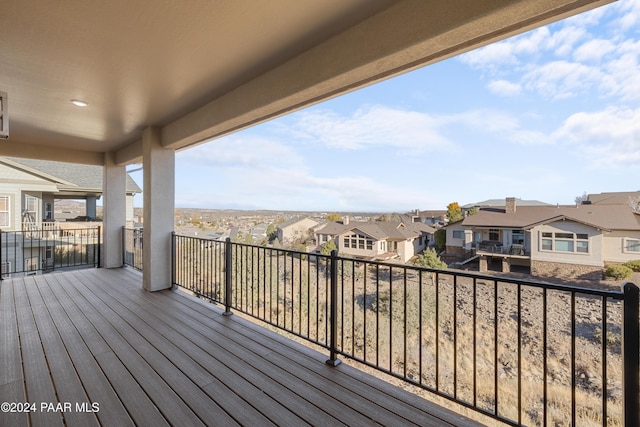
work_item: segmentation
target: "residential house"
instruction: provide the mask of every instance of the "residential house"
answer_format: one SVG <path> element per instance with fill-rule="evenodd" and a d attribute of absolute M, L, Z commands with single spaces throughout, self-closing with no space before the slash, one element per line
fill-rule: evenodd
<path fill-rule="evenodd" d="M 277 239 L 283 244 L 290 244 L 299 240 L 304 240 L 312 235 L 311 229 L 319 225 L 319 222 L 309 217 L 296 217 L 277 225 Z"/>
<path fill-rule="evenodd" d="M 436 230 L 430 226 L 420 223 L 410 223 L 384 221 L 368 222 L 351 222 L 347 219 L 344 223 L 329 223 L 315 231 L 316 239 L 319 246 L 331 240 L 335 242 L 337 249 L 341 255 L 350 255 L 357 258 L 381 260 L 398 259 L 405 263 L 426 248 L 433 240 L 433 234 Z"/>
<path fill-rule="evenodd" d="M 501 271 L 510 271 L 516 265 L 528 268 L 532 275 L 547 277 L 601 279 L 604 265 L 612 263 L 621 263 L 640 258 L 640 215 L 634 212 L 628 203 L 604 204 L 587 204 L 568 206 L 518 206 L 515 198 L 506 198 L 505 208 L 482 208 L 475 214 L 447 226 L 447 253 L 471 256 L 479 259 L 481 273 L 486 271 L 492 261 L 499 261 Z"/>
<path fill-rule="evenodd" d="M 102 167 L 50 161 L 4 157 L 0 157 L 0 231 L 4 234 L 0 242 L 2 269 L 3 275 L 16 271 L 36 272 L 51 265 L 58 240 L 53 238 L 53 230 L 68 230 L 84 227 L 88 224 L 74 224 L 56 222 L 54 207 L 55 199 L 86 199 L 86 218 L 96 220 L 96 201 L 102 194 Z M 142 189 L 127 175 L 127 192 L 126 215 L 127 221 L 133 221 L 133 196 Z M 28 235 L 26 240 L 17 236 L 15 232 L 33 232 L 35 229 L 48 231 L 48 235 L 39 234 L 37 240 Z"/>

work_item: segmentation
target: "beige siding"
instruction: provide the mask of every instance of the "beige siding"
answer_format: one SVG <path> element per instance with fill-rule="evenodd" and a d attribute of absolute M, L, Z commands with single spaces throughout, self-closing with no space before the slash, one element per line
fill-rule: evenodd
<path fill-rule="evenodd" d="M 613 231 L 609 233 L 605 233 L 603 240 L 604 252 L 604 262 L 623 263 L 628 261 L 640 259 L 640 253 L 636 252 L 625 252 L 625 239 L 629 238 L 631 239 L 640 240 L 640 231 Z"/>
<path fill-rule="evenodd" d="M 587 265 L 592 266 L 603 266 L 603 238 L 601 232 L 592 227 L 571 221 L 558 221 L 553 223 L 536 227 L 531 230 L 531 257 L 532 261 L 540 261 L 557 263 Z M 587 234 L 589 235 L 589 242 L 588 253 L 552 251 L 541 250 L 541 237 L 543 232 L 561 232 Z"/>

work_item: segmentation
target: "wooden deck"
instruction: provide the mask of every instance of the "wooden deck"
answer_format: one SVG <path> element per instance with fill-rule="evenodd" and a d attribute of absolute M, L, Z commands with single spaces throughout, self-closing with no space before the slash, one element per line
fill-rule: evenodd
<path fill-rule="evenodd" d="M 146 292 L 142 290 L 140 274 L 130 269 L 85 269 L 76 271 L 7 279 L 0 284 L 0 402 L 10 402 L 9 410 L 22 410 L 25 403 L 29 404 L 29 413 L 8 412 L 6 403 L 0 412 L 0 426 L 28 425 L 45 426 L 137 425 L 141 426 L 250 425 L 277 425 L 288 426 L 311 425 L 420 425 L 424 426 L 477 425 L 461 416 L 343 364 L 333 368 L 324 363 L 328 356 L 300 345 L 237 316 L 223 316 L 219 308 L 202 302 L 179 291 Z"/>

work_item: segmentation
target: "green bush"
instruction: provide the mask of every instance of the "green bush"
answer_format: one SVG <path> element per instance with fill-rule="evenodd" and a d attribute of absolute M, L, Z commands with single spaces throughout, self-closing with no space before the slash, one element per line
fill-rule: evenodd
<path fill-rule="evenodd" d="M 606 268 L 605 273 L 605 277 L 609 278 L 618 279 L 618 280 L 623 279 L 630 277 L 632 273 L 632 269 L 624 265 L 611 265 Z"/>
<path fill-rule="evenodd" d="M 443 261 L 442 261 L 433 248 L 426 248 L 423 252 L 417 259 L 414 263 L 414 265 L 424 267 L 439 269 L 447 269 L 447 264 Z"/>
<path fill-rule="evenodd" d="M 632 260 L 634 261 L 629 261 L 623 264 L 625 266 L 629 268 L 633 271 L 636 272 L 640 272 L 640 260 Z"/>

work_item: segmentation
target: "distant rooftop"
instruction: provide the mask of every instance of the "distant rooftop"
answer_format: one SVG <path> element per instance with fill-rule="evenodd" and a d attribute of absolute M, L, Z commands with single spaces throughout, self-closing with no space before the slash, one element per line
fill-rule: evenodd
<path fill-rule="evenodd" d="M 62 191 L 90 191 L 100 193 L 102 192 L 103 173 L 103 166 L 88 165 L 44 160 L 39 160 L 9 157 L 0 157 L 0 161 L 4 161 L 8 164 L 23 169 L 28 172 L 37 174 L 49 179 L 56 181 L 58 188 Z M 141 189 L 131 177 L 127 173 L 126 190 L 129 193 L 142 193 Z"/>
<path fill-rule="evenodd" d="M 506 207 L 505 197 L 501 199 L 491 199 L 479 202 L 470 203 L 460 207 L 463 209 L 471 209 L 475 207 Z M 540 201 L 536 200 L 526 200 L 517 198 L 515 199 L 517 206 L 554 206 L 554 205 Z"/>
<path fill-rule="evenodd" d="M 607 192 L 596 194 L 589 194 L 587 197 L 587 201 L 591 204 L 629 204 L 629 197 L 640 197 L 640 191 L 631 191 L 629 192 Z"/>

